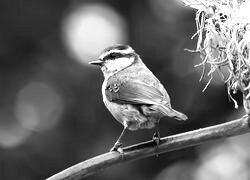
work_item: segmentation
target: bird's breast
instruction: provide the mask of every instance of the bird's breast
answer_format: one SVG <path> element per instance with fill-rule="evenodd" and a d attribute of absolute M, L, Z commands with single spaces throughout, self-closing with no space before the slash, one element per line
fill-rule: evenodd
<path fill-rule="evenodd" d="M 123 108 L 124 110 L 124 105 L 118 104 L 114 102 L 109 101 L 107 97 L 105 92 L 107 83 L 107 80 L 104 80 L 102 87 L 102 91 L 103 101 L 106 107 L 117 121 L 124 125 L 125 125 L 126 121 L 125 123 L 125 118 L 122 114 Z"/>
<path fill-rule="evenodd" d="M 104 103 L 107 108 L 115 118 L 115 119 L 121 123 L 122 123 L 122 120 L 120 116 L 119 118 L 119 116 L 121 109 L 120 105 L 116 103 L 112 102 L 108 100 L 105 92 L 106 90 L 107 82 L 108 78 L 105 78 L 105 79 L 102 86 L 102 91 L 103 101 Z"/>

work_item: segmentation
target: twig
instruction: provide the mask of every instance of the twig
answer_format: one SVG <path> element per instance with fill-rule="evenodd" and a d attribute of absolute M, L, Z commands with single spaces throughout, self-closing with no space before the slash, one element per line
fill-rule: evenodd
<path fill-rule="evenodd" d="M 242 118 L 232 121 L 218 125 L 208 127 L 175 135 L 162 138 L 159 145 L 158 144 L 158 148 L 153 141 L 145 142 L 124 148 L 124 155 L 117 152 L 109 152 L 92 158 L 82 162 L 62 171 L 46 180 L 66 180 L 64 179 L 78 180 L 82 178 L 98 172 L 99 171 L 119 163 L 123 163 L 128 161 L 135 160 L 155 155 L 188 147 L 197 145 L 205 142 L 222 138 L 244 134 L 250 132 L 250 117 L 244 115 Z"/>

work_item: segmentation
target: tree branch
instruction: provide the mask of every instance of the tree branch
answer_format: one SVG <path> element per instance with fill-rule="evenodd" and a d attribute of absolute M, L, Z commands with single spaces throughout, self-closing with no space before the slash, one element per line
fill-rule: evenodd
<path fill-rule="evenodd" d="M 205 142 L 222 138 L 244 134 L 250 132 L 250 117 L 244 115 L 242 118 L 222 124 L 200 129 L 166 137 L 162 138 L 158 146 L 157 147 L 153 141 L 146 142 L 123 148 L 124 154 L 121 154 L 117 152 L 109 152 L 92 158 L 75 165 L 64 170 L 46 180 L 63 180 L 67 179 L 78 180 L 82 178 L 98 172 L 99 171 L 119 163 L 123 163 L 128 161 L 135 160 L 155 155 L 188 147 L 197 145 Z"/>

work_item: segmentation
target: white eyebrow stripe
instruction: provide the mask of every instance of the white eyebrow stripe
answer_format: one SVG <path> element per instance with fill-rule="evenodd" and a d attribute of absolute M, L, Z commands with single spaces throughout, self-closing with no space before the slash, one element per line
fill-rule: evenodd
<path fill-rule="evenodd" d="M 117 53 L 128 54 L 133 52 L 133 50 L 130 46 L 129 48 L 123 50 L 113 49 L 109 51 L 108 51 L 100 56 L 101 60 L 102 59 L 112 53 Z"/>

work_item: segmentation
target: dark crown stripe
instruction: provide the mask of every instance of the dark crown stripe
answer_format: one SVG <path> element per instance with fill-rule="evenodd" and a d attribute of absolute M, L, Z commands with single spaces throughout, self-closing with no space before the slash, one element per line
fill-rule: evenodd
<path fill-rule="evenodd" d="M 129 46 L 125 45 L 119 45 L 121 46 L 117 46 L 116 49 L 120 50 L 124 50 L 129 49 Z"/>
<path fill-rule="evenodd" d="M 113 50 L 124 50 L 129 49 L 129 46 L 127 45 L 114 45 L 110 47 L 109 47 L 104 50 L 104 52 L 107 52 Z"/>
<path fill-rule="evenodd" d="M 109 47 L 105 49 L 104 49 L 102 53 L 108 52 L 114 50 L 122 50 L 120 51 L 125 50 L 126 50 L 130 48 L 128 45 L 114 45 L 110 47 Z"/>
<path fill-rule="evenodd" d="M 112 52 L 108 54 L 103 58 L 104 62 L 106 60 L 113 60 L 119 58 L 125 57 L 129 58 L 135 54 L 133 52 L 126 54 L 116 52 Z"/>

